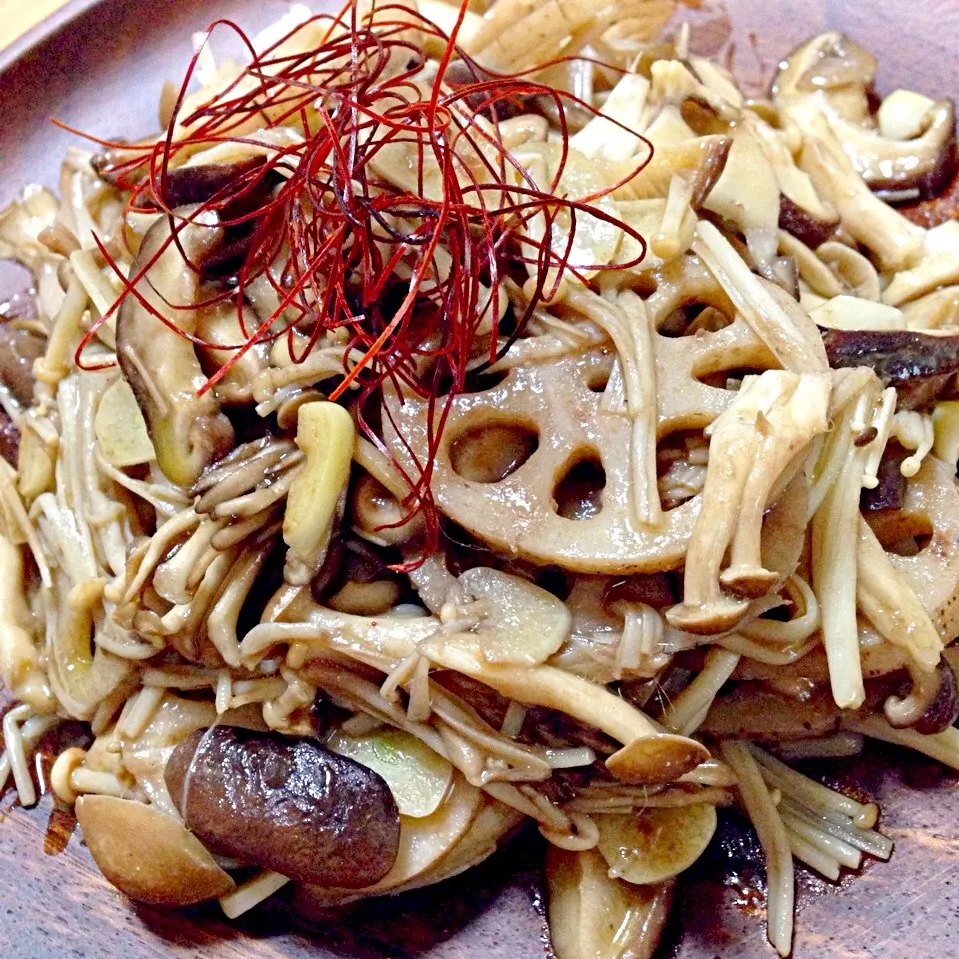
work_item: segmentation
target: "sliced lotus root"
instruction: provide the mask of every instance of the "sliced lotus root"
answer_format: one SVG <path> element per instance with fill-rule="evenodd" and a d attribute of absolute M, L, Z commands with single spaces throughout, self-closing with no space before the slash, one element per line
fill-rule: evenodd
<path fill-rule="evenodd" d="M 441 511 L 495 548 L 543 564 L 558 564 L 573 571 L 612 574 L 656 572 L 681 566 L 700 502 L 697 496 L 666 512 L 659 526 L 641 528 L 631 519 L 630 419 L 625 415 L 600 408 L 613 357 L 609 349 L 595 348 L 551 362 L 511 369 L 503 381 L 486 391 L 455 397 L 435 458 L 432 492 Z M 736 393 L 700 382 L 705 377 L 739 368 L 777 368 L 777 361 L 739 316 L 723 329 L 674 338 L 653 334 L 657 380 L 658 440 L 675 431 L 703 429 L 725 409 Z M 395 426 L 419 457 L 426 458 L 427 404 L 409 398 L 401 405 L 392 403 Z M 563 510 L 563 495 L 570 484 L 575 488 L 579 479 L 592 480 L 595 496 L 590 510 Z M 656 313 L 660 317 L 684 299 L 696 301 L 703 292 L 685 285 L 683 296 L 658 299 Z M 398 461 L 409 461 L 402 440 L 388 427 L 386 439 Z M 485 473 L 470 471 L 477 462 L 490 465 Z M 493 441 L 470 455 L 469 446 L 485 442 Z M 498 449 L 509 441 L 511 453 Z"/>
<path fill-rule="evenodd" d="M 907 584 L 912 587 L 945 642 L 950 643 L 959 633 L 959 493 L 953 468 L 935 457 L 927 456 L 917 475 L 909 480 L 902 509 L 898 511 L 901 521 L 913 528 L 907 532 L 929 538 L 923 548 L 914 556 L 890 555 L 890 559 Z"/>

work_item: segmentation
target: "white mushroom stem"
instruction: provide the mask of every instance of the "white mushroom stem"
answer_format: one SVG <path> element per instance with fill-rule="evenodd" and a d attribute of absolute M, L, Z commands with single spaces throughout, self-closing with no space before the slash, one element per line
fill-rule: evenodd
<path fill-rule="evenodd" d="M 776 485 L 781 483 L 799 455 L 815 437 L 825 432 L 831 387 L 829 374 L 768 371 L 744 385 L 730 408 L 712 423 L 709 460 L 701 510 L 687 551 L 683 603 L 667 612 L 667 618 L 673 627 L 699 633 L 719 633 L 731 628 L 746 611 L 747 602 L 723 594 L 721 584 L 749 598 L 766 593 L 778 576 L 762 567 L 760 547 L 763 512 Z M 720 577 L 720 569 L 730 545 L 732 565 Z"/>
<path fill-rule="evenodd" d="M 614 299 L 598 296 L 587 289 L 573 288 L 566 297 L 569 305 L 581 312 L 607 332 L 616 348 L 625 389 L 627 410 L 633 425 L 631 448 L 632 503 L 635 521 L 644 525 L 657 526 L 662 522 L 663 514 L 657 486 L 656 447 L 658 418 L 655 359 L 652 324 L 644 302 L 632 292 L 623 293 Z"/>
<path fill-rule="evenodd" d="M 715 647 L 707 651 L 703 668 L 687 687 L 674 699 L 668 705 L 661 718 L 662 723 L 666 728 L 683 735 L 691 735 L 701 724 L 719 691 L 732 674 L 740 660 L 740 654 Z"/>
<path fill-rule="evenodd" d="M 138 550 L 133 553 L 127 565 L 127 580 L 123 594 L 118 599 L 117 606 L 121 607 L 136 602 L 158 565 L 180 537 L 188 534 L 200 524 L 201 520 L 192 509 L 176 513 L 173 517 L 165 522 L 154 534 L 145 550 Z"/>
<path fill-rule="evenodd" d="M 891 643 L 905 650 L 918 668 L 930 673 L 939 662 L 943 646 L 942 640 L 929 615 L 920 602 L 914 590 L 902 579 L 869 525 L 860 517 L 856 566 L 856 600 L 859 608 L 883 637 Z"/>
<path fill-rule="evenodd" d="M 833 697 L 839 708 L 858 708 L 865 699 L 856 614 L 857 566 L 856 557 L 860 521 L 859 502 L 868 447 L 855 447 L 853 425 L 863 398 L 856 402 L 849 404 L 836 425 L 826 451 L 827 460 L 840 461 L 842 466 L 835 480 L 827 489 L 821 505 L 812 520 L 812 584 L 821 608 L 823 641 L 827 657 Z"/>
<path fill-rule="evenodd" d="M 932 450 L 935 440 L 935 434 L 932 417 L 910 410 L 902 410 L 895 413 L 892 419 L 890 433 L 905 449 L 915 451 L 903 461 L 900 468 L 902 476 L 913 477 L 918 473 L 924 458 Z"/>
<path fill-rule="evenodd" d="M 198 631 L 210 607 L 230 575 L 240 550 L 233 550 L 217 554 L 207 568 L 195 592 L 187 603 L 176 605 L 159 619 L 160 635 L 173 636 L 179 634 L 191 647 L 195 645 Z"/>
<path fill-rule="evenodd" d="M 702 633 L 717 633 L 732 628 L 748 608 L 746 601 L 728 596 L 720 588 L 719 575 L 725 554 L 735 530 L 743 500 L 744 489 L 761 444 L 761 436 L 758 426 L 759 406 L 748 401 L 755 398 L 757 380 L 740 391 L 734 404 L 712 424 L 710 431 L 710 455 L 701 507 L 687 551 L 682 604 L 671 609 L 666 614 L 668 622 L 677 629 Z"/>
<path fill-rule="evenodd" d="M 210 610 L 206 625 L 208 637 L 228 665 L 235 667 L 240 666 L 240 650 L 237 632 L 237 625 L 242 606 L 268 557 L 268 550 L 259 546 L 255 546 L 243 554 L 231 572 L 230 580 Z"/>
<path fill-rule="evenodd" d="M 409 619 L 390 617 L 364 618 L 315 608 L 310 623 L 263 623 L 249 632 L 240 647 L 245 665 L 254 665 L 265 652 L 279 644 L 301 644 L 313 653 L 339 652 L 389 673 L 417 651 L 424 654 L 438 665 L 470 675 L 508 697 L 523 703 L 556 709 L 603 731 L 624 745 L 624 749 L 610 759 L 610 768 L 621 778 L 644 782 L 671 782 L 709 756 L 698 742 L 662 733 L 648 718 L 628 703 L 603 687 L 551 666 L 523 667 L 494 665 L 471 653 L 468 645 L 451 642 L 429 642 L 443 627 L 432 617 Z"/>
<path fill-rule="evenodd" d="M 829 374 L 802 374 L 791 395 L 787 391 L 762 422 L 763 435 L 756 465 L 747 478 L 739 520 L 731 545 L 730 567 L 721 576 L 723 584 L 750 596 L 763 594 L 776 581 L 776 574 L 763 569 L 761 559 L 761 535 L 763 514 L 774 491 L 800 455 L 816 437 L 825 433 L 828 424 L 826 415 L 831 388 Z"/>
<path fill-rule="evenodd" d="M 779 814 L 754 757 L 746 743 L 728 741 L 721 744 L 722 757 L 736 774 L 740 793 L 750 819 L 756 828 L 765 858 L 768 881 L 768 939 L 781 956 L 787 956 L 791 949 L 792 941 L 795 886 L 792 856 L 788 832 Z"/>
<path fill-rule="evenodd" d="M 803 328 L 797 327 L 794 316 L 787 314 L 718 229 L 709 221 L 701 221 L 698 227 L 698 237 L 692 249 L 703 261 L 755 333 L 769 348 L 786 369 L 796 372 L 820 372 L 828 369 L 828 362 L 821 338 L 812 319 Z"/>
<path fill-rule="evenodd" d="M 886 719 L 874 714 L 862 720 L 845 722 L 845 727 L 868 737 L 912 749 L 930 757 L 954 769 L 959 770 L 959 728 L 951 727 L 940 733 L 932 735 L 923 735 L 910 728 L 898 729 L 891 726 Z"/>
<path fill-rule="evenodd" d="M 188 539 L 176 551 L 173 555 L 158 566 L 154 572 L 152 583 L 154 588 L 161 597 L 174 604 L 189 603 L 192 591 L 189 587 L 189 581 L 193 579 L 201 560 L 207 554 L 213 537 L 223 523 L 204 520 Z M 198 573 L 202 575 L 202 568 Z"/>
<path fill-rule="evenodd" d="M 805 139 L 800 165 L 810 177 L 818 192 L 837 209 L 844 225 L 856 240 L 871 250 L 884 270 L 897 271 L 906 269 L 917 263 L 923 250 L 923 231 L 873 194 L 857 172 L 825 115 L 817 110 L 808 117 L 809 133 Z"/>
<path fill-rule="evenodd" d="M 192 264 L 200 262 L 220 244 L 223 234 L 215 214 L 200 212 L 195 208 L 184 208 L 175 232 L 165 217 L 150 228 L 131 267 L 130 279 L 135 281 L 132 294 L 123 300 L 117 319 L 117 357 L 124 375 L 132 388 L 146 420 L 161 469 L 172 482 L 186 487 L 196 481 L 203 469 L 233 447 L 233 431 L 230 422 L 220 410 L 214 391 L 204 391 L 206 380 L 190 337 L 196 332 L 196 312 L 192 308 L 199 298 L 199 277 Z"/>
<path fill-rule="evenodd" d="M 877 476 L 883 453 L 890 437 L 897 400 L 897 395 L 894 387 L 890 387 L 883 391 L 879 407 L 874 416 L 871 424 L 877 431 L 876 439 L 870 444 L 863 480 L 863 486 L 868 489 L 875 489 L 879 485 Z"/>

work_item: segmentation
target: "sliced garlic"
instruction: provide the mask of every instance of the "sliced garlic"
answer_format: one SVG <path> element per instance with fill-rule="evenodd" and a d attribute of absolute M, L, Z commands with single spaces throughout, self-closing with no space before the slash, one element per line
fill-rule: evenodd
<path fill-rule="evenodd" d="M 94 428 L 101 454 L 113 467 L 124 468 L 149 462 L 156 458 L 154 447 L 148 433 L 146 423 L 130 386 L 124 379 L 117 379 L 103 394 L 95 415 Z"/>
<path fill-rule="evenodd" d="M 600 832 L 598 847 L 609 867 L 610 876 L 636 884 L 658 883 L 677 875 L 693 864 L 705 850 L 716 829 L 717 817 L 715 806 L 708 803 L 693 803 L 687 806 L 646 809 L 637 815 L 598 815 L 594 818 Z"/>
<path fill-rule="evenodd" d="M 353 759 L 378 773 L 385 780 L 393 795 L 401 815 L 417 819 L 432 815 L 440 807 L 448 792 L 453 778 L 453 766 L 412 734 L 396 729 L 382 729 L 361 737 L 347 735 L 337 730 L 325 745 L 334 752 Z"/>
<path fill-rule="evenodd" d="M 294 585 L 304 585 L 318 566 L 326 549 L 341 499 L 344 495 L 348 481 L 356 436 L 352 419 L 344 408 L 332 402 L 318 401 L 303 404 L 298 411 L 296 443 L 306 456 L 306 462 L 292 481 L 283 522 L 283 538 L 289 548 L 285 572 L 287 581 Z"/>
<path fill-rule="evenodd" d="M 485 567 L 478 567 L 466 571 L 459 578 L 459 583 L 472 598 L 486 601 L 491 616 L 482 620 L 475 631 L 436 636 L 429 643 L 430 648 L 446 645 L 453 646 L 491 664 L 518 666 L 540 665 L 558 650 L 569 634 L 571 615 L 565 604 L 550 593 L 523 578 Z"/>

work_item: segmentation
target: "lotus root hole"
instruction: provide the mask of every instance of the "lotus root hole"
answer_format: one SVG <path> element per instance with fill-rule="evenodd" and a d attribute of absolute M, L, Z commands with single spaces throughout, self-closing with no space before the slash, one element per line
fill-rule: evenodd
<path fill-rule="evenodd" d="M 469 481 L 486 484 L 501 482 L 522 467 L 537 450 L 539 443 L 538 431 L 529 425 L 512 422 L 488 422 L 470 427 L 454 439 L 450 447 L 450 463 L 456 474 Z"/>
<path fill-rule="evenodd" d="M 587 520 L 599 514 L 602 508 L 602 493 L 606 483 L 606 474 L 598 455 L 593 452 L 579 457 L 570 464 L 555 486 L 553 497 L 557 514 L 566 519 L 577 521 Z"/>

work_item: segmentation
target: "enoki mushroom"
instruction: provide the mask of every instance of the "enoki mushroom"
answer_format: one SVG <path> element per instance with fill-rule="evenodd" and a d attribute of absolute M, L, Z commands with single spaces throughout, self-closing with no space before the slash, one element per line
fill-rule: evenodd
<path fill-rule="evenodd" d="M 18 259 L 36 276 L 36 307 L 3 320 L 9 344 L 0 371 L 0 679 L 16 703 L 4 717 L 0 780 L 34 803 L 29 753 L 63 718 L 86 722 L 90 737 L 56 759 L 50 787 L 76 810 L 88 847 L 107 878 L 132 898 L 174 907 L 214 898 L 234 918 L 291 883 L 293 906 L 307 912 L 438 882 L 484 860 L 528 820 L 545 836 L 552 939 L 558 959 L 592 959 L 617 931 L 616 953 L 653 954 L 678 876 L 701 856 L 727 806 L 738 806 L 754 823 L 767 860 L 769 941 L 784 955 L 791 949 L 794 859 L 832 880 L 892 851 L 873 804 L 851 799 L 790 768 L 788 760 L 855 755 L 869 738 L 916 750 L 957 769 L 959 566 L 956 231 L 930 208 L 908 220 L 889 201 L 929 202 L 955 172 L 951 104 L 899 91 L 875 108 L 873 58 L 836 33 L 812 39 L 785 62 L 770 99 L 747 99 L 723 66 L 695 54 L 688 31 L 659 36 L 674 10 L 670 0 L 494 0 L 488 3 L 353 0 L 331 16 L 297 7 L 258 38 L 220 20 L 202 37 L 181 83 L 167 85 L 154 135 L 66 154 L 62 197 L 34 187 L 0 214 L 0 256 Z M 222 33 L 244 48 L 243 62 L 216 59 Z"/>

